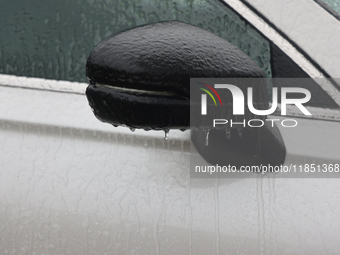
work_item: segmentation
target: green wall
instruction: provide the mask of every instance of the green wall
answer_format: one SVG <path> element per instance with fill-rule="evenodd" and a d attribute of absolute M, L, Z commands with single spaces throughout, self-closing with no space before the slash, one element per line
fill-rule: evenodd
<path fill-rule="evenodd" d="M 61 80 L 80 81 L 86 82 L 85 71 L 85 65 L 87 57 L 95 45 L 108 35 L 139 25 L 166 20 L 178 20 L 193 24 L 208 30 L 226 39 L 237 46 L 257 62 L 260 67 L 264 70 L 267 76 L 271 78 L 270 53 L 269 43 L 223 4 L 217 0 L 175 0 L 171 1 L 163 0 L 63 0 L 56 1 L 46 0 L 16 0 L 6 1 L 2 0 L 0 15 L 1 24 L 0 31 L 0 73 Z"/>

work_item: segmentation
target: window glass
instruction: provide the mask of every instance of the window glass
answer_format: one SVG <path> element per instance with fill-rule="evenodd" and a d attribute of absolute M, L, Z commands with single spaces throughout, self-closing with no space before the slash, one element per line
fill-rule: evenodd
<path fill-rule="evenodd" d="M 271 77 L 270 50 L 269 42 L 224 4 L 217 0 L 86 0 L 75 0 L 71 1 L 65 0 L 54 1 L 48 0 L 33 0 L 29 1 L 14 0 L 6 2 L 2 7 L 0 38 L 0 73 L 62 80 L 81 81 L 86 82 L 85 73 L 85 65 L 87 57 L 95 45 L 110 34 L 140 25 L 159 21 L 172 20 L 177 20 L 189 23 L 206 29 L 218 35 L 234 44 L 251 57 L 264 71 L 267 77 Z"/>
<path fill-rule="evenodd" d="M 165 20 L 178 20 L 195 25 L 210 31 L 234 44 L 253 59 L 263 70 L 268 78 L 286 77 L 297 78 L 309 77 L 292 60 L 277 47 L 266 39 L 241 17 L 222 1 L 216 0 L 79 0 L 68 1 L 64 0 L 54 1 L 50 0 L 11 0 L 2 6 L 0 37 L 0 73 L 60 80 L 87 82 L 85 75 L 85 65 L 88 55 L 96 44 L 109 35 L 137 26 Z M 308 105 L 332 108 L 338 107 L 333 101 L 318 85 L 314 84 L 311 89 L 319 95 L 317 100 L 311 101 Z M 325 0 L 337 7 L 340 1 Z M 272 85 L 268 83 L 269 93 Z"/>
<path fill-rule="evenodd" d="M 340 0 L 323 0 L 321 1 L 328 5 L 328 7 L 332 8 L 335 11 L 339 14 L 340 14 Z"/>

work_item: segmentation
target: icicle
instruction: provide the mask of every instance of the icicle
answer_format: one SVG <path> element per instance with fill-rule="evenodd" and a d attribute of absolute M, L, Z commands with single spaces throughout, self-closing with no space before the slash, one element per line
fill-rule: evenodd
<path fill-rule="evenodd" d="M 209 128 L 206 132 L 205 130 L 205 146 L 208 146 L 209 142 L 209 136 L 210 130 Z"/>
<path fill-rule="evenodd" d="M 164 130 L 165 136 L 164 135 L 164 140 L 167 141 L 168 139 L 169 129 L 165 129 L 167 130 Z"/>

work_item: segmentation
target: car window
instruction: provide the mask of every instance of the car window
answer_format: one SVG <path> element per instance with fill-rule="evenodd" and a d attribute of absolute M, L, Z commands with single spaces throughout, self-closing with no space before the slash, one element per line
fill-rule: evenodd
<path fill-rule="evenodd" d="M 334 10 L 340 14 L 340 1 L 338 0 L 323 0 L 324 4 L 325 3 Z"/>
<path fill-rule="evenodd" d="M 1 18 L 4 25 L 0 31 L 0 73 L 13 75 L 82 82 L 87 82 L 84 69 L 87 57 L 95 45 L 108 36 L 140 25 L 167 20 L 179 20 L 206 29 L 227 40 L 239 48 L 256 62 L 265 73 L 267 78 L 305 78 L 310 76 L 277 46 L 225 2 L 217 0 L 175 1 L 164 0 L 90 1 L 69 1 L 47 2 L 39 0 L 34 0 L 29 2 L 14 0 L 4 5 Z M 332 98 L 317 84 L 313 82 L 310 89 L 319 96 L 314 98 L 307 104 L 311 106 L 329 108 L 339 108 Z"/>
<path fill-rule="evenodd" d="M 328 11 L 335 17 L 340 20 L 340 1 L 338 0 L 314 0 L 318 3 Z"/>
<path fill-rule="evenodd" d="M 2 40 L 2 53 L 0 57 L 0 73 L 75 81 L 86 81 L 84 70 L 86 60 L 93 47 L 107 36 L 137 26 L 167 20 L 177 20 L 201 27 L 214 33 L 231 42 L 251 57 L 264 71 L 267 77 L 271 77 L 270 56 L 270 46 L 268 41 L 251 27 L 228 7 L 219 1 L 213 0 L 185 1 L 151 0 L 135 1 L 131 0 L 125 1 L 59 1 L 46 3 L 45 1 L 37 0 L 30 2 L 15 0 L 3 6 L 3 23 L 7 25 L 0 31 Z"/>

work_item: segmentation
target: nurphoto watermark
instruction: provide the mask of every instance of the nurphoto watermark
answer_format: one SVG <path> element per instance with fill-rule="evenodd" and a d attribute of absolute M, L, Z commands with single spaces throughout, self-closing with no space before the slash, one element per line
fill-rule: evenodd
<path fill-rule="evenodd" d="M 205 178 L 218 177 L 255 177 L 259 174 L 275 174 L 281 177 L 327 177 L 337 173 L 338 165 L 330 168 L 328 163 L 318 164 L 314 171 L 307 171 L 308 164 L 315 165 L 314 162 L 301 162 L 301 164 L 288 165 L 286 161 L 287 151 L 281 132 L 293 136 L 300 132 L 302 127 L 298 126 L 301 119 L 291 116 L 288 111 L 293 111 L 306 118 L 313 118 L 312 106 L 315 100 L 316 93 L 313 79 L 279 79 L 253 78 L 192 78 L 190 84 L 190 108 L 191 146 L 191 177 Z M 321 171 L 326 169 L 333 169 L 333 171 Z"/>

